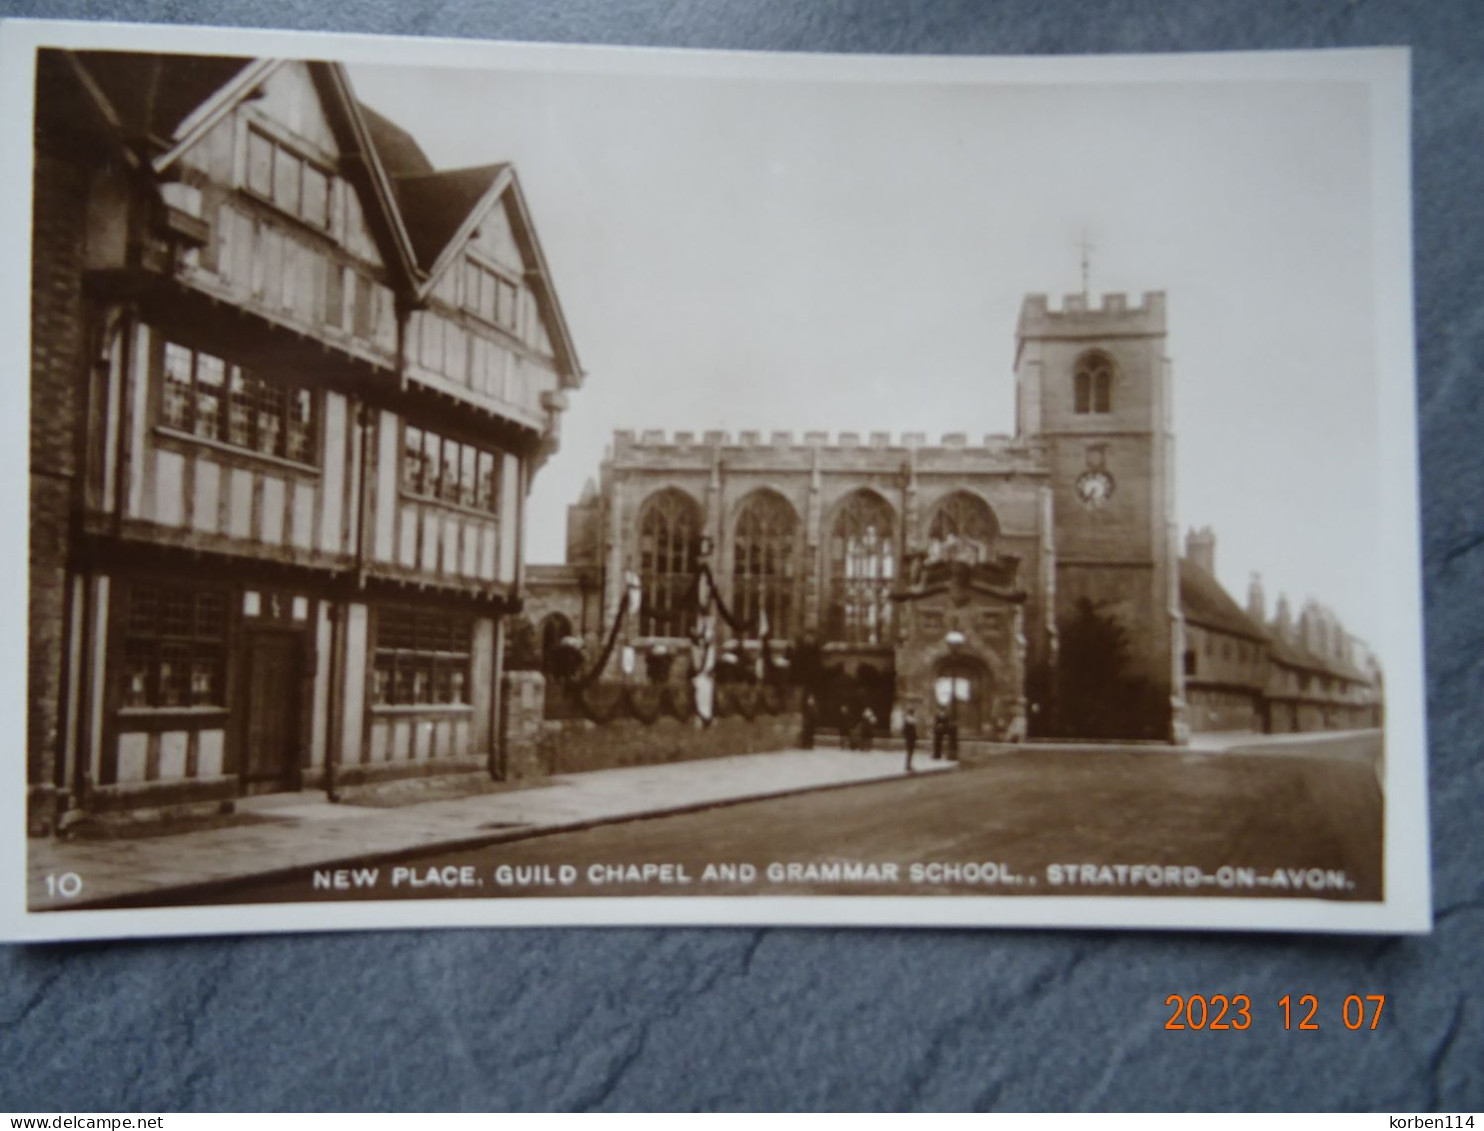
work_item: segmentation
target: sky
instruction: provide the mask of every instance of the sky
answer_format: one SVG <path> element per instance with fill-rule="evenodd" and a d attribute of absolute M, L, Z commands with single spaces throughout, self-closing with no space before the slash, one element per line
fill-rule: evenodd
<path fill-rule="evenodd" d="M 563 560 L 566 508 L 596 473 L 614 429 L 969 432 L 972 438 L 1013 431 L 1013 330 L 1024 294 L 1080 291 L 1079 241 L 1089 240 L 1091 292 L 1166 291 L 1173 378 L 1177 522 L 1217 530 L 1216 574 L 1240 603 L 1253 570 L 1262 573 L 1270 610 L 1282 591 L 1297 610 L 1309 596 L 1325 602 L 1363 639 L 1379 637 L 1378 503 L 1373 211 L 1368 88 L 1351 82 L 1040 83 L 810 80 L 700 75 L 464 70 L 352 65 L 356 95 L 412 132 L 440 169 L 514 160 L 587 378 L 563 419 L 561 451 L 539 473 L 530 497 L 529 561 Z"/>

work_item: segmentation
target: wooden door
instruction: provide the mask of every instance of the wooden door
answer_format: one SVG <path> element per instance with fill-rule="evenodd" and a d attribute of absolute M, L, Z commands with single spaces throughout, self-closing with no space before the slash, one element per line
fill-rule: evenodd
<path fill-rule="evenodd" d="M 239 733 L 241 737 L 240 779 L 245 793 L 269 792 L 297 788 L 300 757 L 302 669 L 302 650 L 300 634 L 280 631 L 248 631 L 243 644 L 243 684 Z"/>

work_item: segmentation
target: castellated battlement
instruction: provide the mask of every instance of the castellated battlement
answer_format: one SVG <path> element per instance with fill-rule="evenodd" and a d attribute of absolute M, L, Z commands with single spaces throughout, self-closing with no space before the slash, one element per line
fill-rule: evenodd
<path fill-rule="evenodd" d="M 1000 451 L 1025 447 L 1008 434 L 984 434 L 980 443 L 972 443 L 969 434 L 962 432 L 945 433 L 935 442 L 925 432 L 904 432 L 897 435 L 885 431 L 862 433 L 849 431 L 836 434 L 822 431 L 803 432 L 742 430 L 734 435 L 728 431 L 677 431 L 672 434 L 660 429 L 615 430 L 612 451 L 616 454 L 637 449 L 679 451 L 698 449 L 805 451 L 816 448 L 832 451 L 872 450 L 887 451 L 929 450 L 935 449 Z"/>
<path fill-rule="evenodd" d="M 1145 292 L 1137 303 L 1131 303 L 1128 296 L 1120 292 L 1106 293 L 1096 300 L 1082 294 L 1069 294 L 1062 297 L 1059 308 L 1044 294 L 1027 294 L 1023 299 L 1017 332 L 1019 337 L 1124 334 L 1161 334 L 1165 332 L 1166 298 L 1163 291 Z"/>

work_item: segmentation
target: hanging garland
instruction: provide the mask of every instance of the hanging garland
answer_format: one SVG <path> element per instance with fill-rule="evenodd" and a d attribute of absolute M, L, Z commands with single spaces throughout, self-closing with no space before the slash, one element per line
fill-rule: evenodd
<path fill-rule="evenodd" d="M 667 712 L 682 720 L 698 714 L 706 725 L 717 715 L 739 713 L 749 719 L 774 707 L 778 699 L 765 695 L 769 688 L 759 687 L 757 695 L 727 694 L 715 682 L 717 647 L 710 619 L 714 611 L 737 638 L 750 638 L 762 627 L 760 660 L 766 672 L 774 675 L 787 669 L 787 663 L 775 660 L 763 609 L 749 624 L 743 624 L 721 595 L 708 559 L 703 556 L 680 603 L 696 608 L 700 622 L 692 637 L 692 676 L 689 687 L 682 688 L 666 685 L 652 695 L 634 694 L 642 689 L 623 689 L 605 694 L 597 681 L 609 664 L 631 612 L 642 613 L 646 601 L 637 576 L 631 572 L 626 575 L 625 593 L 599 656 L 585 672 L 567 684 L 567 693 L 577 701 L 586 717 L 601 725 L 628 712 L 648 725 Z"/>

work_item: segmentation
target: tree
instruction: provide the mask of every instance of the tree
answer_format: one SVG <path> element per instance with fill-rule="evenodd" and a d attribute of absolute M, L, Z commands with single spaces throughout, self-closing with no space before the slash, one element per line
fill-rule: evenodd
<path fill-rule="evenodd" d="M 542 665 L 540 648 L 536 630 L 529 617 L 523 614 L 506 617 L 506 628 L 503 662 L 504 669 L 508 671 L 527 671 L 540 670 Z"/>
<path fill-rule="evenodd" d="M 1060 648 L 1057 671 L 1057 699 L 1060 728 L 1066 734 L 1081 737 L 1118 738 L 1159 738 L 1161 697 L 1147 679 L 1129 673 L 1130 645 L 1127 631 L 1118 619 L 1088 598 L 1078 600 L 1072 614 L 1059 624 Z"/>

